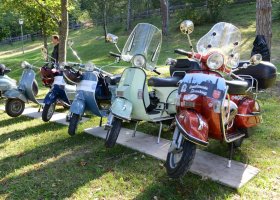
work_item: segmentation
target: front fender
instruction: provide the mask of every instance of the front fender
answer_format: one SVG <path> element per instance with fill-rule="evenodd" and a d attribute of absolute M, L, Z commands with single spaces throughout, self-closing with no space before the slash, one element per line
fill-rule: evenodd
<path fill-rule="evenodd" d="M 178 127 L 180 131 L 186 139 L 192 142 L 203 146 L 207 146 L 208 144 L 208 133 L 209 129 L 208 124 L 204 117 L 198 113 L 194 111 L 188 110 L 184 110 L 177 114 L 175 118 L 177 127 Z"/>
<path fill-rule="evenodd" d="M 56 93 L 52 90 L 49 92 L 48 92 L 44 99 L 44 104 L 50 105 L 51 104 L 55 103 L 57 99 L 57 97 Z"/>
<path fill-rule="evenodd" d="M 72 103 L 70 108 L 70 112 L 76 114 L 80 115 L 80 116 L 84 114 L 85 108 L 85 101 L 81 99 L 76 98 Z"/>
<path fill-rule="evenodd" d="M 3 96 L 9 99 L 16 99 L 16 98 L 21 100 L 26 103 L 28 101 L 26 96 L 20 91 L 17 89 L 11 89 L 13 90 L 9 90 L 4 93 Z"/>
<path fill-rule="evenodd" d="M 113 115 L 119 118 L 126 120 L 131 120 L 132 107 L 132 103 L 129 101 L 123 98 L 116 98 L 111 107 L 111 111 Z"/>

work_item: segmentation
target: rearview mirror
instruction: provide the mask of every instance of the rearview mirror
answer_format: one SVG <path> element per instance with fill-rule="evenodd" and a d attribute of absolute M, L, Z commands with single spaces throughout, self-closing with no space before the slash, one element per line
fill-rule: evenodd
<path fill-rule="evenodd" d="M 194 25 L 192 21 L 190 20 L 184 20 L 180 25 L 180 29 L 183 34 L 188 34 L 188 35 L 192 33 L 194 29 Z"/>
<path fill-rule="evenodd" d="M 44 60 L 47 60 L 48 58 L 48 53 L 46 48 L 44 46 L 41 50 L 42 58 L 43 56 Z"/>
<path fill-rule="evenodd" d="M 114 35 L 110 33 L 108 33 L 106 37 L 106 40 L 110 42 L 111 43 L 116 44 L 118 41 L 118 36 Z"/>
<path fill-rule="evenodd" d="M 250 63 L 253 65 L 258 65 L 262 60 L 262 55 L 260 54 L 256 54 L 252 56 L 250 60 Z"/>
<path fill-rule="evenodd" d="M 72 47 L 74 43 L 73 40 L 68 40 L 67 43 L 68 46 L 71 47 Z"/>

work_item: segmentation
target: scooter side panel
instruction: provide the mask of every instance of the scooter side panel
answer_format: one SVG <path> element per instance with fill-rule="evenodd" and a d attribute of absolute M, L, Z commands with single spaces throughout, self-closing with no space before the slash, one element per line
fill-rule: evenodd
<path fill-rule="evenodd" d="M 208 145 L 208 133 L 209 129 L 207 121 L 205 120 L 203 116 L 198 113 L 194 111 L 188 110 L 183 110 L 175 117 L 176 121 L 176 125 L 185 138 L 190 141 L 199 145 L 206 146 Z"/>
<path fill-rule="evenodd" d="M 21 100 L 26 103 L 28 99 L 26 97 L 22 92 L 17 89 L 11 89 L 13 90 L 9 90 L 4 93 L 3 96 L 9 99 L 15 99 L 17 98 Z"/>
<path fill-rule="evenodd" d="M 5 75 L 4 76 L 0 76 L 0 90 L 2 93 L 8 90 L 15 89 L 16 87 L 16 81 Z"/>
<path fill-rule="evenodd" d="M 26 97 L 31 101 L 37 104 L 39 104 L 39 103 L 36 99 L 34 94 L 33 93 L 33 83 L 35 80 L 35 72 L 31 69 L 25 69 L 23 73 L 22 78 L 21 77 L 19 88 L 24 90 Z"/>
<path fill-rule="evenodd" d="M 129 101 L 123 98 L 116 98 L 111 107 L 111 111 L 115 116 L 120 118 L 123 119 L 127 120 L 131 120 L 132 107 L 132 103 Z"/>

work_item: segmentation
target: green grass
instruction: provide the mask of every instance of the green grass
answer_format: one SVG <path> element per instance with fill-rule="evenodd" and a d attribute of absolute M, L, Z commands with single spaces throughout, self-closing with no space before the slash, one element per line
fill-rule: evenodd
<path fill-rule="evenodd" d="M 258 167 L 261 171 L 255 178 L 242 188 L 237 191 L 206 179 L 189 173 L 180 181 L 169 180 L 162 162 L 119 145 L 110 150 L 104 149 L 104 141 L 83 133 L 83 129 L 98 125 L 99 121 L 98 117 L 91 117 L 89 121 L 79 125 L 78 134 L 70 138 L 67 133 L 67 127 L 53 123 L 44 123 L 39 119 L 33 119 L 26 117 L 10 118 L 4 112 L 0 110 L 0 199 L 280 199 L 280 134 L 279 113 L 280 107 L 279 90 L 275 89 L 258 95 L 263 113 L 263 124 L 251 130 L 251 137 L 245 141 L 241 149 L 237 149 L 234 159 Z M 74 45 L 83 61 L 91 60 L 99 66 L 108 64 L 114 60 L 107 53 L 115 49 L 112 44 L 105 44 L 101 28 L 79 30 L 69 34 L 74 41 Z M 243 4 L 225 9 L 223 21 L 232 22 L 241 29 L 243 38 L 242 43 L 242 59 L 248 59 L 254 38 L 255 22 L 255 4 Z M 40 55 L 40 41 L 25 44 L 28 51 L 22 56 L 20 43 L 10 46 L 1 46 L 0 51 L 0 62 L 10 66 L 13 70 L 9 75 L 18 80 L 21 73 L 20 62 L 26 60 L 32 63 L 38 61 L 37 66 L 43 64 Z M 166 57 L 178 57 L 172 52 L 176 48 L 188 49 L 187 40 L 178 30 L 179 21 L 171 19 L 171 32 L 168 38 L 164 38 L 163 45 L 159 61 L 160 69 L 166 77 L 168 69 L 164 64 Z M 279 45 L 280 37 L 279 22 L 274 22 L 273 26 L 272 59 L 279 69 L 280 63 L 279 55 L 280 49 Z M 212 140 L 206 150 L 222 156 L 228 156 L 227 145 Z M 194 43 L 214 25 L 212 24 L 195 27 L 192 37 Z M 116 25 L 109 26 L 109 31 L 119 35 L 119 46 L 122 47 L 128 35 Z M 147 123 L 141 123 L 138 130 L 151 134 L 156 135 L 159 127 L 158 125 Z M 143 21 L 151 22 L 159 27 L 161 22 L 157 16 Z M 163 138 L 171 138 L 172 133 L 164 126 Z M 40 97 L 43 97 L 47 90 L 41 87 Z M 110 72 L 120 72 L 121 69 L 110 68 Z M 69 51 L 69 60 L 76 61 Z M 133 124 L 124 125 L 132 128 Z M 37 79 L 41 85 L 39 75 Z M 120 62 L 119 66 L 125 64 Z"/>

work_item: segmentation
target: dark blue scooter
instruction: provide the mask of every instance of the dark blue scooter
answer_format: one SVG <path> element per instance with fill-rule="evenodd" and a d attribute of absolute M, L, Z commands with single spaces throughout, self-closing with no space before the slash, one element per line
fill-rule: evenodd
<path fill-rule="evenodd" d="M 55 71 L 53 72 L 54 76 L 54 81 L 52 85 L 52 87 L 44 99 L 43 103 L 42 120 L 46 122 L 48 122 L 52 117 L 55 110 L 56 103 L 57 104 L 59 104 L 66 108 L 69 108 L 71 104 L 71 101 L 73 101 L 75 97 L 76 91 L 76 86 L 74 85 L 70 85 L 66 84 L 63 78 L 63 70 L 58 67 L 55 68 L 51 70 Z"/>
<path fill-rule="evenodd" d="M 111 104 L 111 100 L 115 98 L 115 91 L 117 87 L 117 84 L 120 79 L 120 75 L 113 76 L 106 72 L 95 67 L 93 64 L 90 63 L 85 65 L 85 69 L 83 73 L 76 71 L 75 73 L 74 69 L 68 70 L 64 70 L 64 75 L 65 81 L 73 81 L 73 79 L 80 80 L 77 84 L 77 93 L 75 98 L 70 108 L 69 122 L 69 126 L 68 131 L 69 135 L 75 135 L 76 131 L 79 121 L 86 111 L 88 111 L 97 116 L 101 118 L 100 123 L 100 127 L 102 122 L 102 117 L 107 116 Z M 78 78 L 76 77 L 81 76 Z"/>

